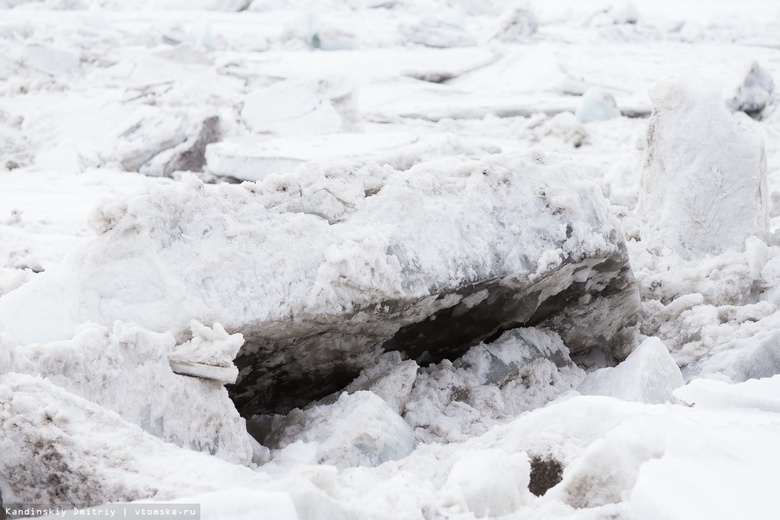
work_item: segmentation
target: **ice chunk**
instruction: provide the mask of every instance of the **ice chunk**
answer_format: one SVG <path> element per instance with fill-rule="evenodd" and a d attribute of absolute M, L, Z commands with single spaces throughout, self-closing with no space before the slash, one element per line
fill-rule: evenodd
<path fill-rule="evenodd" d="M 686 257 L 698 258 L 706 254 L 720 253 L 728 249 L 743 250 L 746 238 L 754 235 L 763 239 L 767 231 L 767 212 L 766 157 L 762 140 L 748 128 L 749 121 L 730 115 L 718 93 L 701 90 L 693 85 L 677 81 L 665 81 L 649 90 L 654 108 L 650 121 L 641 167 L 641 181 L 638 209 L 644 221 L 642 240 L 652 248 L 661 249 L 666 247 Z"/>
<path fill-rule="evenodd" d="M 726 104 L 733 111 L 741 111 L 752 115 L 760 113 L 771 100 L 775 87 L 773 78 L 767 70 L 759 65 L 757 62 L 752 62 L 748 68 L 741 83 L 732 88 L 732 90 L 726 94 Z"/>
<path fill-rule="evenodd" d="M 213 329 L 203 325 L 194 320 L 190 323 L 193 335 L 192 339 L 175 347 L 169 356 L 169 360 L 172 370 L 176 373 L 209 379 L 224 383 L 235 383 L 238 376 L 238 370 L 232 363 L 244 342 L 242 334 L 228 334 L 220 324 L 215 324 Z"/>
<path fill-rule="evenodd" d="M 264 441 L 273 449 L 283 448 L 296 442 L 316 443 L 316 458 L 318 463 L 331 464 L 339 467 L 376 466 L 388 461 L 401 459 L 413 452 L 417 444 L 415 436 L 409 425 L 380 398 L 371 392 L 359 391 L 353 394 L 343 393 L 334 404 L 315 406 L 305 411 L 293 410 Z"/>
<path fill-rule="evenodd" d="M 580 122 L 585 123 L 613 119 L 621 116 L 621 113 L 617 106 L 614 96 L 607 90 L 598 87 L 594 87 L 587 90 L 583 96 L 577 109 L 575 115 Z"/>
<path fill-rule="evenodd" d="M 500 41 L 507 42 L 523 41 L 535 33 L 538 29 L 539 22 L 535 14 L 528 7 L 516 7 L 506 12 L 499 20 L 494 38 Z"/>
<path fill-rule="evenodd" d="M 590 373 L 577 389 L 582 395 L 604 395 L 626 400 L 654 404 L 664 403 L 672 399 L 674 390 L 683 384 L 681 372 L 665 345 L 657 338 L 652 337 L 647 339 L 630 354 L 627 359 L 615 367 L 603 368 Z"/>
<path fill-rule="evenodd" d="M 179 341 L 188 340 L 190 320 L 222 324 L 229 333 L 242 332 L 246 342 L 235 362 L 241 372 L 233 395 L 245 414 L 285 412 L 343 388 L 383 351 L 402 351 L 410 359 L 427 362 L 454 359 L 501 330 L 531 322 L 554 329 L 572 351 L 598 346 L 620 357 L 631 344 L 629 327 L 639 311 L 638 296 L 618 222 L 596 183 L 580 175 L 580 163 L 536 152 L 526 156 L 491 156 L 480 161 L 442 161 L 422 164 L 404 173 L 376 166 L 330 165 L 304 167 L 294 174 L 269 176 L 261 183 L 206 185 L 191 177 L 106 204 L 93 214 L 92 223 L 101 236 L 71 253 L 57 269 L 50 269 L 0 299 L 0 324 L 23 342 L 69 338 L 83 322 L 132 321 L 154 331 L 172 331 Z M 33 305 L 39 313 L 24 312 Z"/>
<path fill-rule="evenodd" d="M 319 134 L 353 130 L 359 126 L 359 118 L 356 107 L 355 86 L 347 80 L 327 80 L 318 81 L 301 79 L 299 80 L 287 80 L 253 91 L 246 97 L 241 115 L 247 126 L 254 132 L 288 135 Z"/>
<path fill-rule="evenodd" d="M 455 362 L 444 361 L 437 365 L 421 369 L 405 407 L 404 417 L 424 440 L 445 440 L 454 442 L 489 429 L 495 422 L 542 406 L 579 384 L 586 375 L 570 361 L 568 350 L 557 334 L 536 328 L 523 328 L 508 331 L 493 343 L 476 345 Z"/>
<path fill-rule="evenodd" d="M 154 0 L 153 5 L 155 8 L 165 10 L 207 10 L 235 12 L 245 10 L 251 2 L 251 0 Z"/>
<path fill-rule="evenodd" d="M 106 146 L 104 152 L 106 161 L 117 161 L 125 171 L 137 172 L 146 163 L 160 153 L 184 142 L 187 137 L 188 121 L 186 114 L 179 111 L 166 110 L 155 108 L 144 108 L 133 113 L 118 125 L 120 131 L 113 135 L 108 135 L 104 138 L 112 146 Z"/>
<path fill-rule="evenodd" d="M 472 35 L 463 27 L 459 24 L 437 18 L 425 18 L 415 24 L 406 24 L 401 27 L 402 36 L 410 42 L 430 47 L 440 48 L 463 47 L 470 47 L 476 45 L 476 41 Z"/>
<path fill-rule="evenodd" d="M 225 140 L 208 147 L 206 153 L 209 171 L 216 174 L 252 181 L 261 180 L 272 173 L 289 174 L 308 161 L 341 161 L 345 160 L 366 161 L 375 161 L 382 164 L 388 163 L 394 165 L 396 157 L 414 156 L 420 140 L 417 135 L 399 132 L 387 132 L 380 136 L 376 135 L 345 133 L 315 136 L 282 137 L 270 139 L 253 136 L 243 136 Z"/>
<path fill-rule="evenodd" d="M 261 484 L 266 478 L 239 465 L 231 464 L 205 454 L 182 449 L 147 434 L 115 413 L 68 392 L 45 379 L 14 373 L 0 375 L 0 451 L 0 483 L 6 503 L 47 504 L 84 507 L 111 502 L 128 502 L 143 499 L 167 500 L 243 484 Z"/>
<path fill-rule="evenodd" d="M 139 171 L 145 175 L 170 177 L 175 171 L 190 171 L 197 172 L 202 170 L 206 162 L 206 147 L 220 138 L 219 117 L 212 115 L 196 121 L 190 124 L 186 132 L 186 137 L 185 141 L 156 155 L 147 163 L 140 167 Z"/>
<path fill-rule="evenodd" d="M 361 390 L 371 391 L 382 399 L 397 413 L 401 414 L 407 402 L 417 376 L 419 367 L 414 360 L 403 360 L 400 352 L 389 352 L 381 356 L 376 365 L 364 370 L 345 390 L 351 393 Z"/>
<path fill-rule="evenodd" d="M 150 332 L 134 325 L 116 323 L 112 330 L 94 325 L 83 327 L 73 339 L 39 345 L 34 344 L 22 346 L 3 345 L 13 353 L 12 363 L 4 371 L 0 360 L 0 374 L 6 370 L 45 376 L 53 383 L 121 415 L 124 419 L 165 440 L 186 448 L 211 453 L 234 463 L 248 464 L 251 454 L 244 421 L 238 414 L 221 382 L 177 375 L 169 367 L 169 357 L 198 362 L 200 366 L 229 365 L 216 368 L 236 372 L 231 360 L 244 340 L 239 336 L 229 336 L 218 324 L 212 329 L 193 321 L 192 326 L 195 338 L 176 349 L 172 335 Z"/>

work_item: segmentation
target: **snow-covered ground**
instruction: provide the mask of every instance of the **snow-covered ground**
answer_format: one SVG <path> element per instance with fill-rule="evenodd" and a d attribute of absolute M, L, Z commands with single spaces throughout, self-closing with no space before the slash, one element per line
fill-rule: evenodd
<path fill-rule="evenodd" d="M 446 518 L 688 519 L 777 518 L 780 447 L 780 86 L 780 4 L 769 0 L 530 0 L 0 0 L 0 498 L 3 502 L 86 507 L 119 501 L 200 503 L 204 519 L 423 519 Z"/>

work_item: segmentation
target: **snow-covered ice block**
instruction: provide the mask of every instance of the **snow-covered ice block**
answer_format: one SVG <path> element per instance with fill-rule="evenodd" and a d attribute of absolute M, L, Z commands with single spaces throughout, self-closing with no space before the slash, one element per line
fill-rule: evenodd
<path fill-rule="evenodd" d="M 248 128 L 254 132 L 287 135 L 323 134 L 350 131 L 360 127 L 355 85 L 346 79 L 325 80 L 289 79 L 251 92 L 245 99 L 241 115 Z"/>
<path fill-rule="evenodd" d="M 233 396 L 243 413 L 285 412 L 344 387 L 383 351 L 402 351 L 411 359 L 433 362 L 456 357 L 501 330 L 531 322 L 557 331 L 572 352 L 592 347 L 611 349 L 620 358 L 631 345 L 625 327 L 634 323 L 640 304 L 619 225 L 600 189 L 578 162 L 537 152 L 522 156 L 491 156 L 479 161 L 447 160 L 421 164 L 403 173 L 374 165 L 309 165 L 287 175 L 273 175 L 258 183 L 206 185 L 192 177 L 110 202 L 95 212 L 90 221 L 100 236 L 74 251 L 60 264 L 0 299 L 0 328 L 26 342 L 70 338 L 83 322 L 132 321 L 153 331 L 172 331 L 180 341 L 189 339 L 190 320 L 222 324 L 228 332 L 242 332 L 246 342 L 235 362 L 241 372 Z"/>
<path fill-rule="evenodd" d="M 575 115 L 580 122 L 585 123 L 612 119 L 621 116 L 621 113 L 617 106 L 614 96 L 607 90 L 598 87 L 594 87 L 587 90 L 583 96 L 577 109 Z"/>
<path fill-rule="evenodd" d="M 757 62 L 753 62 L 747 69 L 743 79 L 726 94 L 726 102 L 729 108 L 733 111 L 741 111 L 750 114 L 757 114 L 761 112 L 771 100 L 774 92 L 775 86 L 773 78 L 767 70 L 759 65 Z"/>
<path fill-rule="evenodd" d="M 189 495 L 217 490 L 229 486 L 259 484 L 268 478 L 239 465 L 229 463 L 205 454 L 182 449 L 146 433 L 114 412 L 73 394 L 45 379 L 16 373 L 0 375 L 0 445 L 0 485 L 5 503 L 48 504 L 83 507 L 112 502 L 127 502 L 144 499 L 169 500 Z"/>
<path fill-rule="evenodd" d="M 664 403 L 672 399 L 674 390 L 683 385 L 681 372 L 665 345 L 658 338 L 652 337 L 647 339 L 630 354 L 626 360 L 614 367 L 598 369 L 587 376 L 577 389 L 582 395 L 601 395 L 650 404 Z"/>
<path fill-rule="evenodd" d="M 653 108 L 641 162 L 641 178 L 638 210 L 644 221 L 641 240 L 656 249 L 668 248 L 684 256 L 693 258 L 722 252 L 729 249 L 744 250 L 745 240 L 754 235 L 763 239 L 768 229 L 767 204 L 766 156 L 762 139 L 749 128 L 750 120 L 743 115 L 730 113 L 717 92 L 702 90 L 691 84 L 670 80 L 658 84 L 650 90 Z"/>
<path fill-rule="evenodd" d="M 316 443 L 316 459 L 318 463 L 334 465 L 338 467 L 376 466 L 388 461 L 402 459 L 414 451 L 417 441 L 411 427 L 382 399 L 369 391 L 359 391 L 353 394 L 343 393 L 334 404 L 315 406 L 304 411 L 295 409 L 275 427 L 263 441 L 273 449 L 282 449 L 296 442 Z"/>
<path fill-rule="evenodd" d="M 244 341 L 240 335 L 229 335 L 217 324 L 213 329 L 196 322 L 192 322 L 193 339 L 177 347 L 172 335 L 151 332 L 131 324 L 115 323 L 112 330 L 98 325 L 86 325 L 70 340 L 20 346 L 0 340 L 0 347 L 11 356 L 6 365 L 0 360 L 0 374 L 10 371 L 43 376 L 56 385 L 119 414 L 126 420 L 139 426 L 152 435 L 189 449 L 207 452 L 234 463 L 249 464 L 251 453 L 244 420 L 239 416 L 222 383 L 213 371 L 217 370 L 237 372 L 231 361 Z M 195 374 L 207 378 L 185 377 L 175 374 L 170 361 L 198 363 L 204 369 L 210 368 L 212 372 Z"/>

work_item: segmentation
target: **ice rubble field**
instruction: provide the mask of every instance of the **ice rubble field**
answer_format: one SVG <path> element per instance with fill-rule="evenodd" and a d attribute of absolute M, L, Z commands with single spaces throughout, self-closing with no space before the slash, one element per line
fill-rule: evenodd
<path fill-rule="evenodd" d="M 203 518 L 323 519 L 444 518 L 696 519 L 777 518 L 780 513 L 780 240 L 780 15 L 780 5 L 770 1 L 680 1 L 342 0 L 0 0 L 0 495 L 3 501 L 83 507 L 127 501 L 201 503 Z M 452 356 L 428 361 L 400 348 L 354 350 L 356 343 L 396 333 L 395 318 L 406 327 L 451 313 L 450 327 L 522 277 L 540 303 L 569 285 L 581 289 L 578 302 L 500 334 L 485 333 Z M 288 391 L 301 381 L 283 370 L 294 365 L 322 379 L 291 396 L 263 400 L 264 391 L 230 395 L 224 384 L 242 380 L 259 358 L 273 368 L 251 381 Z M 334 351 L 289 340 L 290 330 L 302 337 L 336 337 Z M 463 284 L 499 277 L 503 283 L 465 294 Z M 332 316 L 348 316 L 347 341 L 337 334 Z M 330 376 L 347 365 L 356 371 L 343 382 Z M 338 391 L 311 399 L 322 387 Z"/>

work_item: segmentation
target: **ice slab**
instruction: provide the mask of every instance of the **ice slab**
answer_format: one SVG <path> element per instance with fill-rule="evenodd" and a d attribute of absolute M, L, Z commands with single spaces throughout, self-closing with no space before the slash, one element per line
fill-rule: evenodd
<path fill-rule="evenodd" d="M 57 269 L 50 270 L 0 299 L 1 328 L 26 342 L 70 337 L 81 322 L 132 321 L 152 330 L 169 331 L 186 340 L 190 320 L 223 324 L 227 331 L 243 333 L 246 343 L 236 361 L 241 374 L 232 394 L 239 407 L 251 412 L 286 411 L 344 387 L 382 351 L 400 350 L 413 359 L 431 362 L 460 356 L 470 347 L 500 331 L 527 323 L 546 325 L 558 332 L 572 352 L 594 346 L 610 348 L 619 358 L 632 346 L 623 329 L 634 321 L 640 305 L 618 223 L 596 183 L 581 176 L 582 166 L 565 158 L 534 153 L 524 156 L 491 156 L 481 161 L 433 161 L 402 172 L 373 165 L 309 165 L 287 175 L 273 175 L 256 184 L 209 186 L 193 178 L 112 202 L 93 214 L 92 223 L 100 236 L 73 252 Z M 33 304 L 40 313 L 23 312 Z"/>

